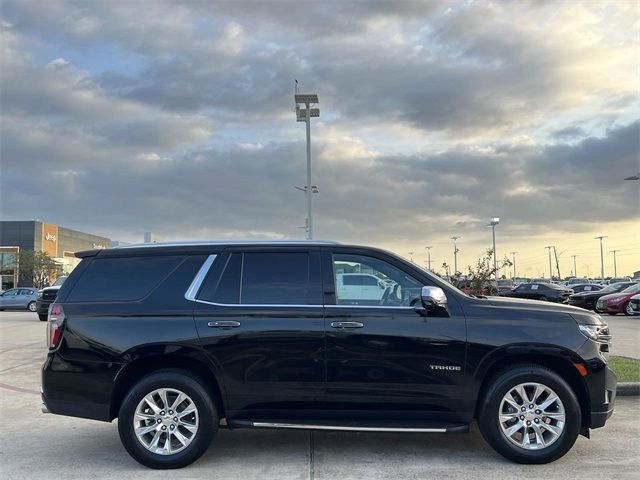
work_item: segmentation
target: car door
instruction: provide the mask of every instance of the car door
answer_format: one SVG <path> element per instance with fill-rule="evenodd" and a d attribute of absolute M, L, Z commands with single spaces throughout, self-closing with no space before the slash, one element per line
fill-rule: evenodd
<path fill-rule="evenodd" d="M 298 415 L 314 415 L 309 412 L 317 408 L 317 398 L 324 385 L 324 333 L 322 295 L 319 251 L 304 249 L 277 250 L 249 248 L 245 249 L 232 248 L 216 257 L 197 297 L 194 316 L 199 337 L 203 347 L 221 373 L 227 397 L 227 417 L 257 419 L 289 418 Z"/>
<path fill-rule="evenodd" d="M 4 292 L 0 298 L 0 307 L 7 308 L 13 308 L 18 305 L 19 297 L 19 289 L 11 289 Z"/>
<path fill-rule="evenodd" d="M 389 412 L 385 420 L 404 416 L 412 418 L 442 419 L 448 416 L 455 420 L 463 395 L 466 342 L 466 327 L 463 312 L 452 294 L 449 307 L 422 317 L 412 305 L 418 301 L 423 284 L 431 284 L 427 276 L 419 277 L 398 258 L 378 252 L 334 250 L 323 253 L 323 274 L 325 298 L 327 385 L 324 397 L 325 416 L 350 419 L 361 417 L 368 418 L 383 411 Z M 346 265 L 371 274 L 379 273 L 393 280 L 398 285 L 393 296 L 377 301 L 367 299 L 341 298 L 334 288 L 336 272 Z"/>

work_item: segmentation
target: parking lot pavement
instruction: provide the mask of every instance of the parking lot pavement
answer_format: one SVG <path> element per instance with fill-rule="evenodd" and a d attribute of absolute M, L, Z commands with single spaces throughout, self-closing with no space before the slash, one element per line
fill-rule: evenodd
<path fill-rule="evenodd" d="M 602 315 L 609 325 L 612 336 L 611 354 L 616 355 L 640 359 L 640 316 L 634 316 L 618 315 L 614 316 L 606 315 Z"/>
<path fill-rule="evenodd" d="M 200 479 L 357 479 L 510 479 L 636 479 L 640 470 L 640 399 L 636 397 L 618 398 L 615 413 L 605 428 L 592 431 L 592 440 L 579 437 L 574 448 L 564 457 L 550 465 L 524 466 L 510 463 L 495 453 L 484 442 L 474 425 L 470 434 L 447 435 L 350 433 L 255 430 L 221 431 L 206 454 L 196 463 L 184 469 L 170 472 L 149 470 L 135 463 L 124 450 L 119 441 L 116 425 L 40 413 L 39 369 L 45 354 L 45 326 L 34 314 L 0 312 L 0 406 L 2 413 L 0 444 L 0 471 L 4 479 L 41 479 L 46 477 L 70 479 L 108 478 L 113 479 L 179 478 Z"/>

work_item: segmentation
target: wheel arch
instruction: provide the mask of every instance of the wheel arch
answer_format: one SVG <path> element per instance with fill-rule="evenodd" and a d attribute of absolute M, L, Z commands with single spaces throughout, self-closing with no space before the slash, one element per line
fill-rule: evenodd
<path fill-rule="evenodd" d="M 591 409 L 589 392 L 586 384 L 575 365 L 577 363 L 582 363 L 581 359 L 574 353 L 557 347 L 507 347 L 493 353 L 490 358 L 486 359 L 476 371 L 475 381 L 478 388 L 473 417 L 477 418 L 478 410 L 486 392 L 496 377 L 502 372 L 519 364 L 536 364 L 553 371 L 566 381 L 575 393 L 580 406 L 582 421 L 582 428 L 588 428 Z"/>
<path fill-rule="evenodd" d="M 225 416 L 225 404 L 221 382 L 204 360 L 185 355 L 173 354 L 157 354 L 138 357 L 125 365 L 115 378 L 111 396 L 110 409 L 110 420 L 116 419 L 121 405 L 130 388 L 142 377 L 153 372 L 165 369 L 182 369 L 196 374 L 204 380 L 212 394 L 221 418 Z"/>

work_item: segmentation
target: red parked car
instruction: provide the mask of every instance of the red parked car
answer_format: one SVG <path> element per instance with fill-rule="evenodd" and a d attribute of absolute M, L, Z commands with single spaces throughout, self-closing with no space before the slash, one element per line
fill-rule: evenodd
<path fill-rule="evenodd" d="M 633 315 L 634 313 L 632 309 L 631 310 L 630 300 L 634 295 L 640 293 L 640 283 L 637 283 L 620 292 L 602 296 L 597 301 L 595 311 L 599 313 L 607 313 L 611 315 L 614 315 L 618 313 L 623 313 L 627 315 Z"/>

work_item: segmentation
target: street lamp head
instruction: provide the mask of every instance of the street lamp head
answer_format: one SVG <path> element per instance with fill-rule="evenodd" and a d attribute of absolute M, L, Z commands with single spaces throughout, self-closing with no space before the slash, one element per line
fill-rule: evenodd
<path fill-rule="evenodd" d="M 319 103 L 317 94 L 295 94 L 294 97 L 296 103 L 299 104 L 315 104 Z"/>
<path fill-rule="evenodd" d="M 498 217 L 495 217 L 491 218 L 489 226 L 494 226 L 499 224 L 500 220 L 500 218 Z"/>

